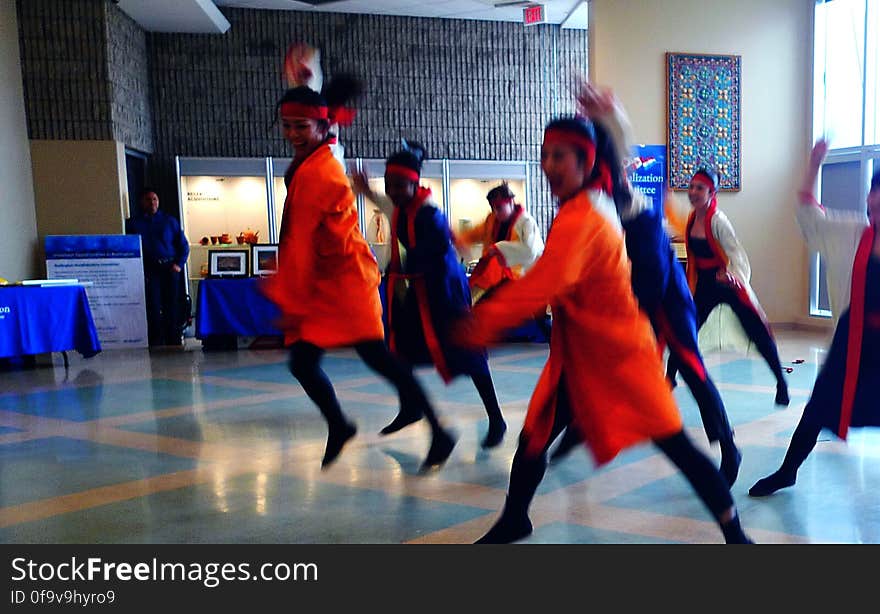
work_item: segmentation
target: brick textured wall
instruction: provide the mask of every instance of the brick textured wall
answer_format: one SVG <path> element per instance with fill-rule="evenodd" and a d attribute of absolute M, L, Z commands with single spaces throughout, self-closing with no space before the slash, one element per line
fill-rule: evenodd
<path fill-rule="evenodd" d="M 74 0 L 64 3 L 50 0 L 21 0 L 17 2 L 24 92 L 30 139 L 65 140 L 107 140 L 113 137 L 106 57 L 105 6 L 103 0 Z"/>
<path fill-rule="evenodd" d="M 162 192 L 163 206 L 172 211 L 178 206 L 173 156 L 287 157 L 291 154 L 275 123 L 274 105 L 284 90 L 282 67 L 284 53 L 291 42 L 304 39 L 321 49 L 325 79 L 342 70 L 362 75 L 367 87 L 355 124 L 340 135 L 350 157 L 384 158 L 398 146 L 401 136 L 421 141 L 432 158 L 538 161 L 543 124 L 553 115 L 572 111 L 573 76 L 587 73 L 587 32 L 546 25 L 526 27 L 518 23 L 222 8 L 233 27 L 223 35 L 146 33 L 108 0 L 18 0 L 20 38 L 30 139 L 116 139 L 135 149 L 153 153 L 151 179 Z M 530 168 L 531 208 L 545 230 L 552 218 L 552 204 L 538 165 Z"/>
<path fill-rule="evenodd" d="M 108 73 L 110 86 L 112 120 L 114 139 L 142 152 L 152 152 L 154 148 L 150 79 L 147 45 L 147 34 L 138 24 L 122 11 L 115 7 L 108 7 L 106 19 Z"/>
<path fill-rule="evenodd" d="M 367 91 L 359 103 L 355 124 L 341 132 L 348 157 L 384 158 L 397 147 L 402 136 L 423 142 L 432 158 L 495 160 L 538 160 L 543 126 L 551 115 L 572 111 L 571 93 L 574 75 L 587 73 L 587 32 L 552 26 L 524 26 L 517 23 L 222 8 L 232 27 L 225 35 L 150 34 L 150 65 L 153 77 L 156 141 L 155 179 L 167 196 L 176 195 L 173 156 L 290 156 L 290 152 L 274 122 L 275 103 L 284 91 L 282 68 L 284 54 L 290 42 L 305 40 L 321 49 L 325 80 L 340 71 L 351 71 L 364 77 Z M 545 229 L 553 213 L 540 169 L 533 168 L 531 180 L 535 213 Z"/>
<path fill-rule="evenodd" d="M 141 151 L 153 152 L 153 143 L 146 33 L 117 7 L 105 0 L 18 0 L 19 35 L 29 138 L 34 139 L 61 140 L 116 140 Z"/>

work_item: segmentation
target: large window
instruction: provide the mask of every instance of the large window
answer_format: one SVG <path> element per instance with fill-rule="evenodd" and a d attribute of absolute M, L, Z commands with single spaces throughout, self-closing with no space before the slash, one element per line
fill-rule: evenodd
<path fill-rule="evenodd" d="M 869 181 L 874 168 L 880 168 L 880 49 L 880 0 L 817 0 L 815 10 L 814 86 L 813 129 L 816 139 L 823 135 L 830 140 L 831 149 L 820 174 L 820 199 L 824 207 L 865 211 Z M 811 259 L 810 315 L 831 317 L 826 284 L 824 263 L 817 253 Z"/>

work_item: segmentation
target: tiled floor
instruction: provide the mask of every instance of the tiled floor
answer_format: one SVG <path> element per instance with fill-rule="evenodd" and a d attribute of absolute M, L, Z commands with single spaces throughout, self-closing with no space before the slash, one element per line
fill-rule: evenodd
<path fill-rule="evenodd" d="M 324 362 L 345 409 L 358 422 L 359 434 L 329 470 L 319 470 L 326 429 L 319 414 L 285 368 L 285 354 L 279 350 L 203 353 L 192 340 L 185 352 L 105 352 L 88 361 L 73 355 L 68 373 L 56 356 L 57 367 L 0 373 L 0 543 L 470 543 L 492 524 L 504 499 L 510 463 L 530 393 L 548 351 L 546 345 L 510 344 L 491 351 L 493 376 L 510 429 L 502 447 L 488 452 L 478 448 L 488 422 L 471 381 L 460 378 L 447 388 L 432 370 L 418 372 L 446 421 L 458 431 L 460 440 L 447 465 L 424 476 L 417 471 L 428 447 L 428 428 L 420 423 L 387 438 L 376 433 L 397 411 L 393 389 L 372 375 L 350 351 L 330 352 Z M 846 445 L 825 435 L 801 471 L 797 485 L 765 499 L 749 499 L 748 486 L 778 466 L 812 384 L 827 336 L 783 331 L 778 337 L 793 396 L 790 408 L 775 407 L 773 377 L 757 355 L 713 354 L 706 356 L 724 398 L 745 458 L 733 493 L 748 532 L 757 542 L 880 542 L 880 437 L 870 429 L 856 429 Z M 579 450 L 548 470 L 532 509 L 535 531 L 528 543 L 721 543 L 721 537 L 712 519 L 672 465 L 648 444 L 624 452 L 610 464 L 596 471 L 585 451 Z M 675 391 L 691 436 L 718 461 L 719 453 L 705 441 L 695 404 L 685 386 Z"/>

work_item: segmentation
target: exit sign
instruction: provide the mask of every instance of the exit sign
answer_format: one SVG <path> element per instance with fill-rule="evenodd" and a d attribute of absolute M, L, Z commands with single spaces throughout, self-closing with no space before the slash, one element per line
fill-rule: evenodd
<path fill-rule="evenodd" d="M 524 25 L 530 25 L 545 23 L 544 7 L 543 5 L 534 5 L 523 8 L 523 19 Z"/>

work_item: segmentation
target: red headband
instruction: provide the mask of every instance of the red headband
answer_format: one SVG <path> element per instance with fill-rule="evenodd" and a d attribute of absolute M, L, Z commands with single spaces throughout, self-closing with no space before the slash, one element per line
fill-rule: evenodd
<path fill-rule="evenodd" d="M 701 183 L 707 186 L 711 191 L 715 191 L 715 187 L 714 183 L 711 178 L 707 175 L 703 173 L 697 173 L 692 177 L 691 182 Z"/>
<path fill-rule="evenodd" d="M 574 146 L 585 152 L 586 156 L 586 168 L 591 169 L 595 163 L 596 147 L 595 143 L 588 137 L 564 130 L 551 128 L 546 130 L 544 134 L 544 145 L 560 143 Z"/>
<path fill-rule="evenodd" d="M 327 120 L 329 115 L 327 106 L 310 105 L 296 102 L 284 102 L 281 106 L 280 111 L 282 117 L 298 117 L 321 120 Z"/>
<path fill-rule="evenodd" d="M 420 174 L 416 171 L 405 166 L 394 164 L 386 164 L 385 175 L 391 174 L 400 176 L 411 181 L 418 182 L 420 178 Z"/>

